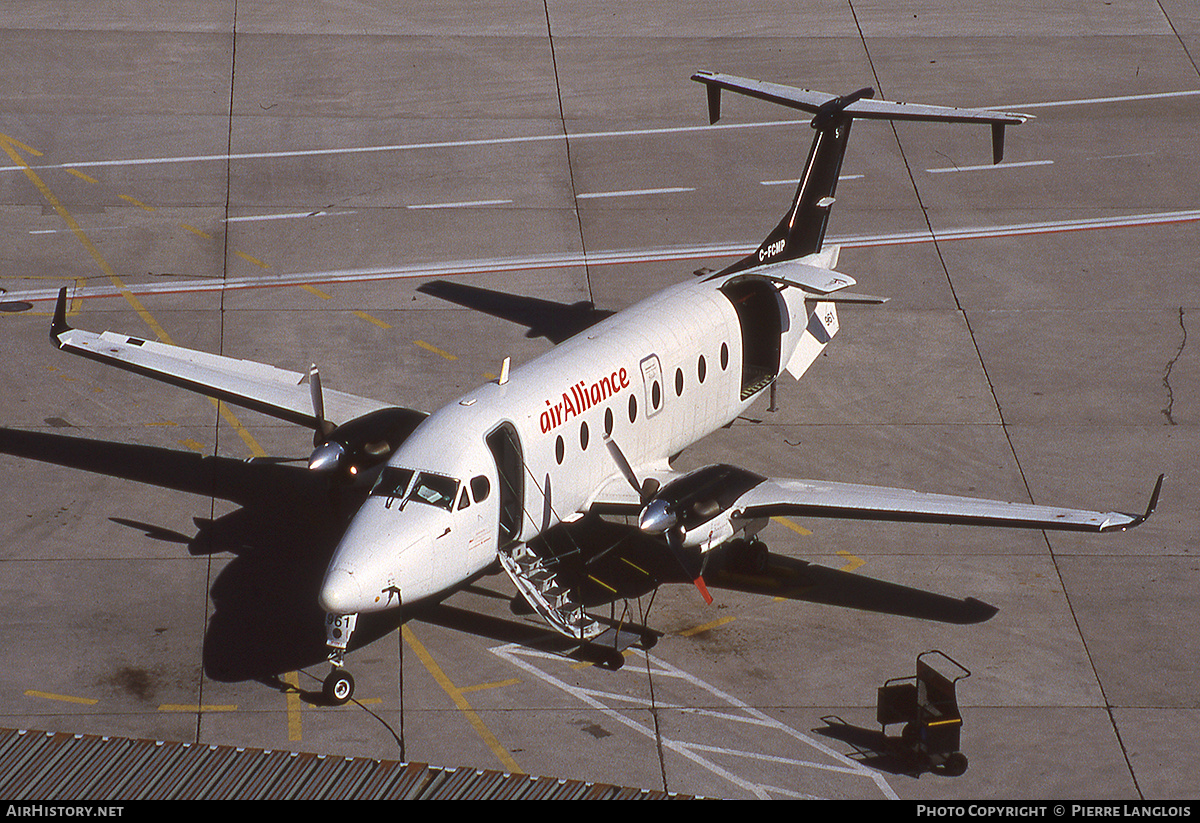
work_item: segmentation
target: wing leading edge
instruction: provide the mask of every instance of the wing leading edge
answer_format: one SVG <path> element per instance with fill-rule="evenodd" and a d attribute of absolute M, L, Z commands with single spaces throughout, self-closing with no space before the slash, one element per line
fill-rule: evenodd
<path fill-rule="evenodd" d="M 790 515 L 795 516 L 992 526 L 1090 532 L 1126 531 L 1143 523 L 1156 509 L 1164 477 L 1159 475 L 1146 511 L 1139 515 L 1116 512 L 1100 512 L 934 494 L 903 489 L 810 480 L 768 479 L 740 497 L 733 507 L 733 516 L 744 519 Z"/>
<path fill-rule="evenodd" d="M 49 338 L 59 349 L 310 428 L 318 426 L 310 388 L 304 384 L 307 375 L 251 361 L 221 356 L 108 331 L 100 334 L 72 328 L 66 321 L 66 288 L 60 291 Z M 325 410 L 329 420 L 342 423 L 393 405 L 346 393 L 326 390 L 324 394 Z"/>

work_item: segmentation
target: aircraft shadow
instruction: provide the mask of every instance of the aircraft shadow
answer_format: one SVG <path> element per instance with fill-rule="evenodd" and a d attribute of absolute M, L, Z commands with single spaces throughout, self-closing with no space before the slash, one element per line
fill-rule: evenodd
<path fill-rule="evenodd" d="M 204 673 L 223 683 L 253 680 L 276 684 L 278 675 L 324 662 L 324 613 L 318 605 L 318 593 L 328 561 L 366 490 L 345 488 L 334 497 L 326 480 L 299 465 L 276 460 L 240 460 L 135 444 L 123 444 L 51 433 L 0 428 L 0 453 L 231 502 L 240 508 L 212 519 L 210 502 L 203 502 L 192 535 L 128 517 L 112 516 L 111 521 L 162 542 L 186 547 L 191 555 L 231 554 L 210 587 L 213 612 L 203 642 Z M 759 574 L 738 570 L 727 553 L 716 553 L 705 572 L 709 587 L 952 623 L 973 623 L 988 619 L 998 610 L 973 598 L 957 599 L 771 554 L 766 569 Z M 537 548 L 553 556 L 594 615 L 620 617 L 621 602 L 652 594 L 662 583 L 691 583 L 659 541 L 630 526 L 589 517 L 548 530 Z M 481 636 L 557 653 L 572 653 L 575 644 L 541 625 L 485 616 L 434 601 L 395 613 L 362 616 L 351 648 L 366 646 L 413 617 Z"/>
<path fill-rule="evenodd" d="M 229 501 L 241 507 L 214 520 L 208 500 L 198 507 L 193 535 L 128 518 L 112 517 L 111 521 L 163 542 L 187 547 L 191 555 L 231 554 L 233 558 L 221 568 L 210 589 L 213 610 L 205 636 L 203 656 L 205 674 L 219 681 L 268 680 L 282 673 L 322 662 L 327 654 L 324 642 L 324 614 L 316 602 L 327 563 L 358 502 L 354 490 L 344 489 L 340 500 L 332 497 L 326 480 L 309 472 L 306 467 L 273 461 L 247 461 L 135 444 L 123 444 L 55 434 L 0 428 L 0 453 Z"/>
<path fill-rule="evenodd" d="M 774 553 L 770 553 L 762 570 L 743 569 L 733 551 L 719 550 L 712 554 L 703 573 L 708 588 L 735 591 L 952 624 L 972 624 L 986 621 L 999 612 L 997 608 L 971 597 L 961 599 L 847 572 Z M 690 579 L 671 557 L 660 540 L 643 533 L 636 528 L 589 517 L 576 523 L 554 528 L 545 535 L 546 544 L 581 590 L 585 604 L 591 607 L 608 603 L 617 598 L 635 598 L 645 595 L 661 583 L 691 584 Z"/>
<path fill-rule="evenodd" d="M 417 291 L 527 327 L 526 337 L 532 338 L 543 337 L 556 345 L 612 315 L 612 311 L 596 309 L 592 303 L 583 301 L 570 305 L 531 297 L 525 297 L 447 281 L 431 281 L 420 286 Z"/>

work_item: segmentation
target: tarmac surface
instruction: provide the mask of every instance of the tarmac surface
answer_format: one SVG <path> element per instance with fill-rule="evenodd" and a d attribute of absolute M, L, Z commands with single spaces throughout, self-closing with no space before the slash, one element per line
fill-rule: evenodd
<path fill-rule="evenodd" d="M 419 12 L 380 2 L 31 2 L 0 10 L 0 310 L 0 583 L 8 628 L 0 682 L 0 726 L 344 754 L 521 772 L 727 798 L 1190 798 L 1200 783 L 1200 682 L 1197 349 L 1200 90 L 1200 14 L 1184 0 L 867 3 L 426 3 Z M 688 585 L 646 586 L 614 605 L 664 633 L 615 672 L 542 651 L 546 631 L 508 606 L 515 590 L 504 575 L 485 577 L 432 608 L 367 622 L 347 662 L 357 681 L 356 703 L 330 709 L 315 699 L 327 668 L 316 590 L 341 525 L 336 506 L 300 464 L 247 458 L 308 456 L 310 432 L 54 351 L 47 338 L 54 291 L 75 287 L 71 321 L 299 370 L 318 362 L 326 386 L 430 410 L 546 348 L 568 305 L 612 311 L 754 248 L 786 208 L 812 132 L 786 110 L 727 94 L 719 126 L 708 127 L 698 68 L 842 93 L 871 84 L 887 99 L 1027 111 L 1037 119 L 1009 130 L 1005 163 L 992 168 L 986 128 L 859 123 L 854 129 L 828 239 L 844 243 L 839 268 L 888 304 L 842 308 L 840 333 L 801 382 L 781 377 L 776 398 L 682 454 L 680 467 L 727 461 L 770 475 L 833 479 L 1048 504 L 1141 512 L 1159 472 L 1168 475 L 1157 514 L 1132 532 L 1102 536 L 827 520 L 772 522 L 763 538 L 804 573 L 783 598 L 715 586 L 711 607 Z M 876 689 L 937 648 L 971 671 L 958 685 L 967 772 L 937 775 L 890 754 L 875 715 Z M 420 287 L 435 280 L 538 299 L 532 329 L 495 316 L 497 298 L 467 307 Z"/>

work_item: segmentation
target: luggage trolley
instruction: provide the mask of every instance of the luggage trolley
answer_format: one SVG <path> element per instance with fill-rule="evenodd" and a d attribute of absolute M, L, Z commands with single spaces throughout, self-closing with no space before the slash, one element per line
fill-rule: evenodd
<path fill-rule="evenodd" d="M 970 676 L 970 671 L 939 650 L 930 650 L 916 656 L 916 677 L 893 678 L 878 689 L 877 719 L 886 732 L 887 725 L 905 723 L 899 743 L 905 751 L 921 759 L 939 773 L 957 777 L 967 770 L 968 760 L 959 750 L 962 719 L 956 696 L 956 683 Z M 941 666 L 941 672 L 933 666 L 934 660 Z"/>

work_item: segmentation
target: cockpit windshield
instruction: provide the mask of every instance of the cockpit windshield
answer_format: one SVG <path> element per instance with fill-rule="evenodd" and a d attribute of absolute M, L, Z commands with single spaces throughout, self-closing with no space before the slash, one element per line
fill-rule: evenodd
<path fill-rule="evenodd" d="M 455 502 L 459 483 L 454 478 L 423 472 L 418 475 L 407 500 L 416 500 L 431 505 L 450 510 Z"/>
<path fill-rule="evenodd" d="M 397 498 L 403 499 L 405 503 L 413 500 L 429 505 L 451 510 L 456 499 L 460 481 L 453 478 L 427 472 L 417 473 L 409 469 L 388 466 L 384 468 L 371 491 L 371 496 L 380 496 L 388 498 L 388 507 Z M 416 475 L 415 483 L 412 479 Z"/>
<path fill-rule="evenodd" d="M 371 496 L 381 496 L 391 498 L 403 497 L 409 486 L 414 474 L 414 470 L 389 466 L 384 468 L 371 491 Z"/>

